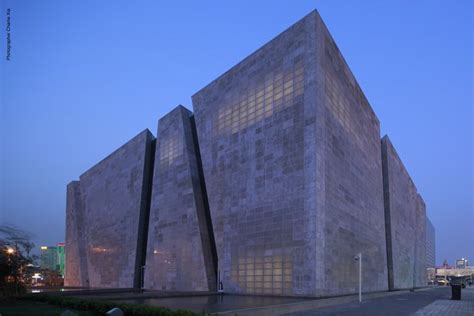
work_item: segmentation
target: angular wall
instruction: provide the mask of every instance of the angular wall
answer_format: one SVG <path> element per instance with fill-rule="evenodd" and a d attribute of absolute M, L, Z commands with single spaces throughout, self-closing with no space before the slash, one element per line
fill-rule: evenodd
<path fill-rule="evenodd" d="M 219 261 L 219 275 L 226 292 L 301 295 L 323 295 L 355 293 L 358 285 L 357 265 L 353 260 L 354 254 L 363 252 L 365 269 L 364 278 L 365 292 L 387 289 L 384 217 L 379 132 L 379 123 L 329 35 L 317 13 L 313 12 L 258 50 L 193 96 L 193 101 Z"/>
<path fill-rule="evenodd" d="M 415 245 L 416 249 L 415 258 L 415 264 L 414 287 L 422 287 L 427 285 L 427 278 L 428 280 L 427 271 L 428 266 L 427 263 L 426 250 L 427 252 L 426 243 L 426 206 L 424 201 L 420 194 L 417 194 L 416 222 L 416 236 Z"/>
<path fill-rule="evenodd" d="M 144 286 L 148 289 L 180 291 L 215 291 L 218 283 L 226 293 L 321 296 L 355 293 L 358 289 L 358 264 L 354 260 L 355 254 L 362 253 L 364 292 L 409 288 L 426 285 L 426 268 L 434 263 L 434 231 L 426 217 L 426 206 L 387 136 L 380 140 L 380 124 L 349 68 L 317 12 L 312 12 L 194 95 L 193 100 L 195 115 L 180 105 L 159 121 L 157 145 L 149 130 L 143 132 L 68 185 L 67 203 L 66 256 L 67 262 L 65 284 L 71 286 L 123 288 Z M 144 280 L 141 269 L 146 262 Z"/>
<path fill-rule="evenodd" d="M 159 120 L 159 122 L 151 207 L 145 279 L 145 285 L 146 289 L 189 291 L 216 291 L 216 269 L 217 259 L 213 240 L 212 225 L 209 216 L 209 211 L 202 172 L 199 152 L 192 113 L 181 106 L 179 106 Z"/>
<path fill-rule="evenodd" d="M 74 182 L 68 189 L 67 232 L 66 249 L 74 249 L 65 253 L 67 262 L 79 262 L 85 273 L 81 275 L 81 285 L 86 284 L 91 287 L 102 288 L 125 288 L 140 287 L 141 283 L 140 269 L 144 264 L 151 178 L 151 169 L 153 165 L 154 138 L 149 131 L 145 130 L 106 158 L 80 176 L 80 183 Z M 75 281 L 67 271 L 65 283 L 72 286 Z M 68 214 L 82 214 L 80 221 Z M 84 255 L 80 254 L 82 248 Z"/>
<path fill-rule="evenodd" d="M 426 221 L 425 205 L 415 186 L 389 138 L 386 136 L 381 139 L 384 183 L 384 192 L 387 248 L 389 285 L 390 290 L 411 288 L 426 285 L 426 265 L 425 261 L 426 245 L 425 229 Z"/>
<path fill-rule="evenodd" d="M 65 259 L 65 272 L 64 285 L 74 287 L 89 287 L 89 279 L 87 275 L 86 248 L 86 243 L 84 240 L 84 210 L 82 200 L 81 190 L 79 181 L 73 181 L 68 184 L 67 189 L 66 222 L 66 236 Z"/>
<path fill-rule="evenodd" d="M 357 252 L 362 252 L 363 280 L 363 291 L 370 292 L 388 289 L 387 279 L 382 167 L 380 136 L 380 123 L 325 25 L 318 15 L 317 52 L 318 65 L 315 72 L 318 79 L 316 87 L 316 106 L 318 110 L 316 117 L 316 124 L 313 135 L 317 138 L 316 168 L 317 202 L 318 209 L 324 210 L 320 220 L 325 224 L 319 246 L 325 248 L 324 259 L 324 270 L 320 271 L 324 285 L 322 289 L 327 294 L 355 293 L 358 285 L 358 264 L 352 259 Z M 312 173 L 309 168 L 306 173 Z"/>

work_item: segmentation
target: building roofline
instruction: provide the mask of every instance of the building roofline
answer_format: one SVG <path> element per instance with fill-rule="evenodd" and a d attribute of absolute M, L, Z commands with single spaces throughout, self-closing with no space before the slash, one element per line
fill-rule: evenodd
<path fill-rule="evenodd" d="M 420 192 L 415 183 L 404 162 L 401 158 L 397 151 L 396 147 L 393 144 L 391 140 L 388 135 L 389 134 L 385 134 L 381 139 L 382 142 L 386 142 L 391 148 L 400 162 L 407 175 L 409 179 L 409 180 L 415 189 L 418 197 L 419 197 L 425 206 L 426 206 L 426 204 Z"/>
<path fill-rule="evenodd" d="M 230 72 L 234 69 L 245 63 L 249 59 L 260 51 L 264 49 L 272 43 L 272 42 L 285 33 L 289 32 L 290 30 L 310 16 L 314 15 L 320 18 L 319 12 L 315 9 L 314 9 L 303 17 L 269 40 L 264 44 L 249 54 L 239 62 L 231 67 L 221 74 L 216 78 L 206 85 L 193 94 L 192 94 L 191 98 L 198 94 L 202 91 L 206 89 L 224 77 Z"/>
<path fill-rule="evenodd" d="M 79 182 L 83 176 L 84 176 L 96 167 L 104 162 L 116 153 L 122 149 L 129 143 L 143 134 L 147 134 L 147 136 L 152 138 L 153 140 L 155 137 L 151 131 L 147 128 L 145 128 L 145 129 L 127 141 L 111 153 L 89 168 L 79 176 Z"/>

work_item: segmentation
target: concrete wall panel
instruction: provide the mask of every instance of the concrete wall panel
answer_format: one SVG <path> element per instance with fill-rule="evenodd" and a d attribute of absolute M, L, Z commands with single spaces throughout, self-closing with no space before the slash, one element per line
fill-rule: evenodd
<path fill-rule="evenodd" d="M 318 57 L 321 92 L 320 111 L 317 121 L 323 137 L 316 145 L 323 161 L 324 169 L 317 181 L 324 181 L 324 189 L 318 191 L 317 198 L 323 200 L 324 220 L 324 246 L 326 250 L 324 258 L 325 272 L 325 294 L 354 293 L 358 288 L 358 265 L 353 259 L 358 252 L 362 253 L 363 261 L 363 291 L 378 291 L 387 289 L 386 252 L 383 194 L 383 186 L 379 121 L 324 24 L 318 15 Z"/>
<path fill-rule="evenodd" d="M 80 183 L 79 181 L 73 181 L 67 185 L 66 225 L 66 236 L 65 259 L 65 271 L 64 286 L 80 287 L 89 287 L 87 272 L 86 251 L 86 244 L 84 240 L 84 211 L 81 192 Z"/>
<path fill-rule="evenodd" d="M 428 281 L 427 268 L 428 268 L 426 252 L 427 252 L 426 243 L 426 206 L 424 201 L 420 194 L 417 194 L 416 222 L 416 238 L 415 245 L 416 249 L 415 266 L 414 287 L 421 287 L 426 286 Z"/>
<path fill-rule="evenodd" d="M 197 144 L 194 137 L 192 113 L 183 107 L 179 106 L 159 120 L 157 147 L 156 152 L 152 200 L 150 215 L 149 244 L 147 257 L 145 285 L 147 289 L 187 291 L 209 291 L 216 290 L 216 266 L 217 261 L 210 222 L 209 213 L 205 192 L 202 188 L 203 182 L 202 176 L 199 171 L 200 167 L 200 160 Z"/>
<path fill-rule="evenodd" d="M 146 226 L 147 220 L 149 175 L 152 164 L 152 157 L 154 137 L 149 131 L 145 130 L 106 158 L 80 176 L 80 184 L 73 182 L 73 186 L 68 191 L 68 215 L 76 213 L 76 217 L 68 216 L 67 233 L 66 247 L 67 255 L 68 265 L 74 267 L 74 263 L 80 262 L 81 270 L 85 271 L 81 276 L 81 285 L 99 288 L 128 288 L 140 286 L 140 268 L 144 263 L 144 246 L 146 242 Z M 65 284 L 75 283 L 68 271 Z M 78 210 L 82 207 L 82 218 L 78 219 Z M 76 211 L 75 205 L 81 205 Z M 83 255 L 77 249 L 83 250 Z"/>
<path fill-rule="evenodd" d="M 318 13 L 314 11 L 192 96 L 195 115 L 180 105 L 159 121 L 156 151 L 153 136 L 147 131 L 143 132 L 80 177 L 80 182 L 72 182 L 68 187 L 66 244 L 67 257 L 66 284 L 96 287 L 125 287 L 140 286 L 140 270 L 147 252 L 145 287 L 151 289 L 185 291 L 212 291 L 220 281 L 228 293 L 323 296 L 355 293 L 358 288 L 358 264 L 352 259 L 359 251 L 363 257 L 363 291 L 367 292 L 423 286 L 426 281 L 426 267 L 433 261 L 434 233 L 426 221 L 426 206 L 388 138 L 380 139 L 380 124 L 364 95 Z"/>
<path fill-rule="evenodd" d="M 193 96 L 193 101 L 219 261 L 219 272 L 225 291 L 239 293 L 310 295 L 323 295 L 352 293 L 357 290 L 357 266 L 352 259 L 359 250 L 366 254 L 367 272 L 364 276 L 367 291 L 387 289 L 384 218 L 380 150 L 378 121 L 325 29 L 317 13 L 313 12 L 238 64 Z"/>
<path fill-rule="evenodd" d="M 424 203 L 419 195 L 415 186 L 389 138 L 385 136 L 382 140 L 382 152 L 384 183 L 384 191 L 387 234 L 389 282 L 390 289 L 403 289 L 426 285 L 426 265 L 425 261 L 426 245 L 425 229 L 426 223 L 426 213 Z"/>

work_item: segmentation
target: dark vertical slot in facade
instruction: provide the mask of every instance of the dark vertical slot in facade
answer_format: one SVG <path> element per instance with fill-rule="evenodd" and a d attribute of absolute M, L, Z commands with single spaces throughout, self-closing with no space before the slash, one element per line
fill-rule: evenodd
<path fill-rule="evenodd" d="M 197 166 L 199 177 L 200 185 L 202 193 L 202 197 L 203 201 L 208 234 L 211 251 L 212 259 L 214 266 L 214 272 L 215 280 L 217 280 L 218 260 L 217 252 L 212 222 L 210 210 L 204 176 L 199 145 L 196 127 L 195 123 L 194 116 L 191 116 L 190 119 L 194 148 L 195 153 L 197 162 Z"/>
<path fill-rule="evenodd" d="M 144 172 L 142 186 L 140 212 L 138 232 L 136 255 L 134 281 L 134 288 L 142 288 L 142 266 L 145 266 L 146 262 L 147 241 L 152 192 L 154 165 L 155 156 L 156 140 L 150 133 L 148 136 L 145 152 Z"/>
<path fill-rule="evenodd" d="M 381 143 L 382 168 L 383 182 L 384 211 L 385 219 L 386 245 L 387 259 L 388 285 L 389 291 L 394 290 L 393 267 L 392 238 L 391 231 L 390 197 L 389 173 L 388 170 L 388 155 L 387 142 L 382 138 Z"/>

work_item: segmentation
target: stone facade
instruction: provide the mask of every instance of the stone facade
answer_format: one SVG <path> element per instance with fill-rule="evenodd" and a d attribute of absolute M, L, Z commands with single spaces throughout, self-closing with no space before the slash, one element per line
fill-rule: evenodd
<path fill-rule="evenodd" d="M 321 241 L 318 247 L 324 249 L 324 270 L 319 272 L 323 280 L 321 290 L 325 294 L 342 294 L 355 292 L 358 284 L 357 265 L 353 259 L 355 253 L 362 252 L 363 280 L 363 292 L 387 290 L 387 264 L 385 234 L 385 225 L 380 135 L 380 123 L 324 24 L 318 14 L 317 18 L 320 31 L 317 36 L 319 43 L 318 59 L 319 63 L 316 72 L 319 77 L 316 103 L 319 111 L 316 117 L 315 135 L 318 139 L 316 156 L 320 159 L 316 162 L 317 177 L 316 175 L 318 209 L 323 213 L 322 218 L 324 225 L 323 233 L 317 236 Z M 307 173 L 311 173 L 311 168 L 308 168 Z"/>
<path fill-rule="evenodd" d="M 216 265 L 217 261 L 205 188 L 201 172 L 199 152 L 191 111 L 179 106 L 159 120 L 157 146 L 156 150 L 150 218 L 145 280 L 145 288 L 150 289 L 188 291 L 216 291 Z"/>
<path fill-rule="evenodd" d="M 65 284 L 69 286 L 88 286 L 96 288 L 130 288 L 140 286 L 141 279 L 140 270 L 144 262 L 148 216 L 150 169 L 153 165 L 153 152 L 154 138 L 149 131 L 145 130 L 99 163 L 80 176 L 80 182 L 73 182 L 68 186 L 66 248 L 66 256 L 67 268 Z M 79 268 L 74 264 L 80 262 Z"/>
<path fill-rule="evenodd" d="M 64 286 L 89 287 L 89 282 L 86 258 L 86 244 L 84 238 L 84 211 L 80 186 L 80 181 L 73 181 L 68 184 L 67 189 L 66 223 L 66 237 L 65 258 L 65 271 Z"/>
<path fill-rule="evenodd" d="M 385 211 L 386 221 L 389 286 L 390 290 L 411 288 L 415 286 L 424 286 L 426 282 L 426 264 L 425 260 L 426 246 L 425 228 L 426 224 L 426 212 L 424 203 L 407 171 L 389 138 L 385 136 L 382 140 L 382 156 L 383 166 Z"/>
<path fill-rule="evenodd" d="M 427 252 L 426 243 L 426 205 L 423 199 L 420 194 L 417 194 L 416 222 L 415 247 L 416 247 L 415 258 L 415 273 L 414 278 L 413 287 L 422 287 L 427 285 L 427 269 L 428 267 L 426 257 L 426 250 Z"/>
<path fill-rule="evenodd" d="M 365 291 L 387 290 L 385 234 L 379 131 L 379 123 L 317 13 L 313 12 L 274 39 L 193 96 L 193 102 L 219 261 L 219 275 L 226 292 L 315 296 L 354 293 L 358 283 L 357 265 L 352 258 L 359 252 L 363 252 L 365 269 L 364 278 Z"/>
<path fill-rule="evenodd" d="M 426 221 L 426 259 L 427 267 L 430 268 L 435 268 L 436 266 L 436 258 L 435 237 L 435 229 L 429 218 L 427 216 Z"/>
<path fill-rule="evenodd" d="M 65 285 L 72 286 L 127 288 L 143 286 L 147 289 L 179 291 L 215 291 L 218 285 L 225 293 L 311 296 L 316 297 L 356 293 L 358 289 L 358 264 L 353 257 L 362 252 L 363 292 L 369 292 L 425 286 L 427 262 L 434 261 L 434 231 L 427 221 L 425 204 L 387 136 L 380 141 L 380 123 L 319 15 L 314 11 L 246 58 L 192 97 L 195 115 L 180 105 L 159 120 L 157 143 L 149 131 L 144 131 L 69 185 L 67 194 L 66 269 Z"/>

